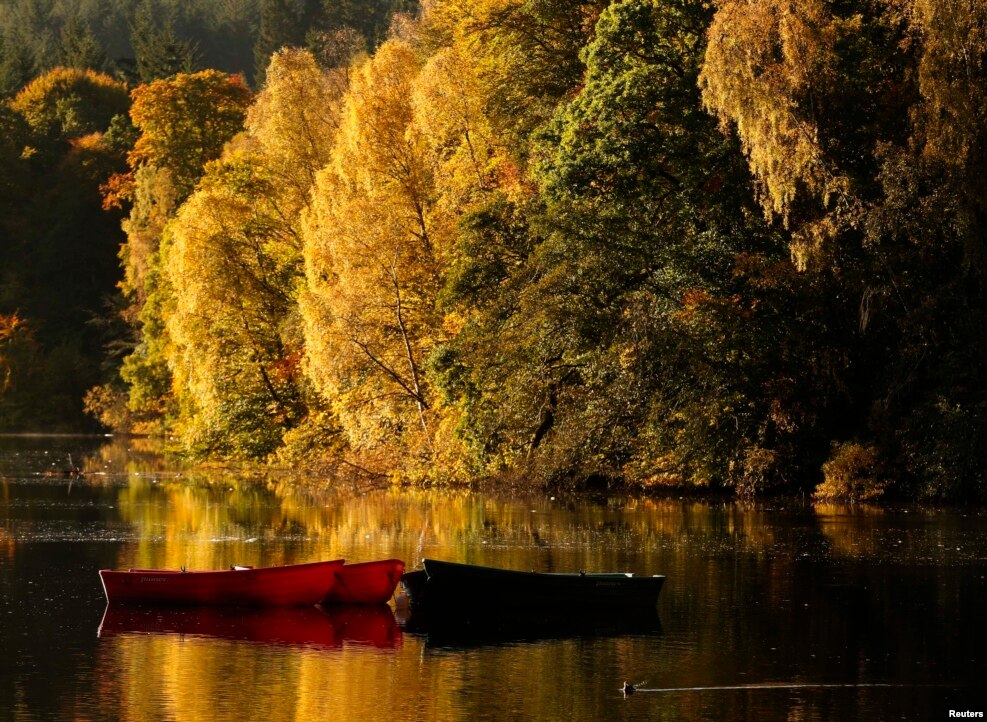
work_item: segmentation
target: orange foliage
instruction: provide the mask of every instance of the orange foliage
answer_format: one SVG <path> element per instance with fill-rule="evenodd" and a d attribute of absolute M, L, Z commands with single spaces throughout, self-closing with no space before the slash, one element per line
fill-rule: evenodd
<path fill-rule="evenodd" d="M 272 361 L 269 365 L 269 373 L 279 381 L 286 382 L 293 382 L 299 380 L 299 372 L 304 356 L 302 350 L 296 350 L 279 359 Z"/>
<path fill-rule="evenodd" d="M 241 130 L 251 93 L 242 76 L 226 74 L 216 70 L 206 70 L 192 74 L 179 74 L 169 80 L 161 80 L 136 88 L 132 93 L 131 120 L 143 132 L 128 157 L 132 170 L 144 165 L 167 167 L 174 173 L 176 183 L 189 192 L 196 179 L 202 174 L 205 163 L 219 156 L 225 143 Z"/>
<path fill-rule="evenodd" d="M 133 171 L 123 173 L 117 173 L 111 176 L 105 183 L 100 185 L 99 189 L 103 200 L 102 205 L 103 210 L 122 209 L 124 202 L 130 202 L 133 198 L 135 182 L 135 175 Z"/>
<path fill-rule="evenodd" d="M 692 288 L 686 291 L 681 299 L 682 307 L 673 314 L 676 319 L 688 325 L 700 321 L 711 314 L 738 314 L 744 318 L 749 317 L 752 309 L 742 304 L 742 297 L 736 294 L 725 296 L 716 296 L 705 290 Z"/>

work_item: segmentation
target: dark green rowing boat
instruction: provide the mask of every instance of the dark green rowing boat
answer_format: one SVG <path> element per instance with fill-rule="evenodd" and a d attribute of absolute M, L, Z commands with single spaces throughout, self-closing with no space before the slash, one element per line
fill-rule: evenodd
<path fill-rule="evenodd" d="M 423 559 L 423 569 L 405 573 L 401 580 L 413 607 L 444 607 L 453 609 L 465 606 L 492 608 L 555 608 L 573 613 L 585 610 L 612 609 L 655 609 L 665 576 L 638 576 L 628 573 L 547 573 L 512 570 L 427 559 Z"/>

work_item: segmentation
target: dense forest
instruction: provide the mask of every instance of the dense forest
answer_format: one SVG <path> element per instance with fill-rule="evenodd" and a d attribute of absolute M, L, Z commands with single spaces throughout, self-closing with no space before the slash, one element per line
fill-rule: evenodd
<path fill-rule="evenodd" d="M 444 484 L 496 476 L 526 484 L 692 486 L 754 495 L 790 491 L 845 498 L 987 499 L 987 404 L 984 275 L 987 270 L 987 1 L 841 0 L 431 0 L 422 3 L 247 0 L 220 3 L 0 0 L 0 346 L 0 430 L 78 427 L 82 408 L 114 430 L 169 434 L 189 455 L 295 463 L 319 461 L 394 481 Z"/>

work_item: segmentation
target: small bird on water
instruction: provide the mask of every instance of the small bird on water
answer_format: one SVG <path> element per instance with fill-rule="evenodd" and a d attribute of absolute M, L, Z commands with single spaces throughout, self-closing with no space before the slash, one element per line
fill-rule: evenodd
<path fill-rule="evenodd" d="M 629 684 L 625 680 L 621 689 L 621 690 L 625 697 L 630 695 L 636 692 L 638 688 L 643 687 L 643 685 L 647 684 L 647 681 L 640 682 L 636 684 Z"/>

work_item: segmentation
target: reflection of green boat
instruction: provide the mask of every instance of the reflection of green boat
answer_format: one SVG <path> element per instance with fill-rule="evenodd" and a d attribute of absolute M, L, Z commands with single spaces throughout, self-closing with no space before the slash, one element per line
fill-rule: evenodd
<path fill-rule="evenodd" d="M 513 570 L 425 559 L 423 569 L 403 574 L 402 583 L 413 606 L 445 607 L 450 609 L 483 607 L 492 608 L 554 609 L 559 612 L 575 613 L 595 609 L 655 609 L 665 576 L 638 576 L 628 573 L 545 573 Z"/>
<path fill-rule="evenodd" d="M 582 609 L 576 613 L 567 608 L 529 608 L 521 611 L 516 607 L 464 607 L 452 609 L 447 607 L 413 606 L 399 614 L 398 621 L 403 632 L 421 637 L 428 648 L 464 648 L 511 643 L 532 643 L 573 638 L 594 639 L 632 635 L 639 637 L 659 635 L 662 630 L 657 608 L 640 608 L 622 609 L 616 612 L 611 608 Z"/>

